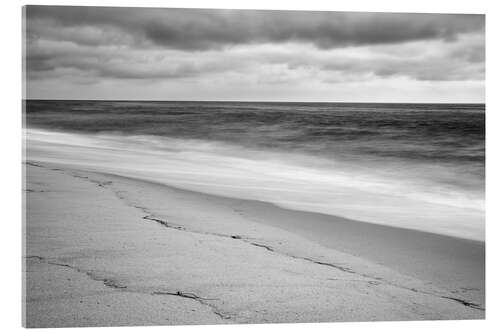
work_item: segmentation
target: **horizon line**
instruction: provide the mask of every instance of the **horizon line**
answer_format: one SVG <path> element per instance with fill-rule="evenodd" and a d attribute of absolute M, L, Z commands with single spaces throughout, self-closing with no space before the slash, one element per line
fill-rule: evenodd
<path fill-rule="evenodd" d="M 295 103 L 304 103 L 327 104 L 398 104 L 484 104 L 487 102 L 367 102 L 345 101 L 287 101 L 249 100 L 174 100 L 176 99 L 168 100 L 140 99 L 76 99 L 54 98 L 22 98 L 22 101 L 36 100 L 41 101 L 84 101 L 107 102 L 201 102 L 224 103 Z"/>

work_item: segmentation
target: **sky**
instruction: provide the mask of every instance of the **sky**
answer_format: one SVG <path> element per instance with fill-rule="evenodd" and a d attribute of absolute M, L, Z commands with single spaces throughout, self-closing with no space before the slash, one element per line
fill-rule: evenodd
<path fill-rule="evenodd" d="M 485 15 L 282 11 L 96 7 L 26 6 L 25 11 L 25 58 L 26 98 L 51 99 L 176 100 L 300 101 L 307 102 L 420 102 L 483 103 L 485 98 Z"/>

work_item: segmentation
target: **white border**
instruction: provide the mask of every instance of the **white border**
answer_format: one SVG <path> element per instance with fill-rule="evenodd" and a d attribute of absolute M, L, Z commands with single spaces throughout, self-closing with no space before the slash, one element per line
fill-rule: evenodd
<path fill-rule="evenodd" d="M 25 4 L 150 7 L 226 8 L 359 11 L 459 13 L 486 13 L 487 31 L 487 81 L 486 86 L 487 132 L 487 319 L 483 321 L 398 322 L 255 325 L 205 326 L 181 326 L 110 328 L 89 328 L 84 331 L 106 330 L 111 331 L 125 330 L 137 332 L 145 330 L 158 332 L 166 330 L 177 332 L 233 332 L 246 332 L 257 330 L 284 332 L 299 332 L 305 330 L 324 332 L 335 330 L 382 332 L 449 332 L 494 331 L 500 327 L 499 308 L 500 289 L 497 285 L 500 280 L 498 264 L 499 247 L 498 242 L 500 227 L 499 201 L 500 195 L 498 188 L 500 181 L 498 175 L 500 169 L 498 153 L 500 117 L 500 85 L 498 80 L 500 56 L 498 43 L 500 27 L 500 6 L 495 1 L 481 0 L 468 1 L 450 0 L 416 0 L 412 1 L 390 0 L 350 0 L 346 1 L 294 0 L 241 0 L 237 2 L 228 0 L 142 0 L 103 0 L 39 1 L 3 0 L 1 8 L 1 33 L 2 81 L 0 106 L 1 118 L 0 141 L 1 145 L 0 220 L 1 226 L 0 255 L 0 327 L 15 331 L 21 330 L 21 154 L 21 6 Z M 58 329 L 57 332 L 65 332 L 69 329 Z M 54 329 L 47 329 L 43 332 L 50 332 Z"/>

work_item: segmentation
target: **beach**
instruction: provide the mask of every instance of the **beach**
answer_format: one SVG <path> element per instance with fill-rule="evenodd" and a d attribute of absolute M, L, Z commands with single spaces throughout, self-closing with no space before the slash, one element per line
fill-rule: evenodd
<path fill-rule="evenodd" d="M 261 323 L 403 320 L 480 319 L 485 318 L 484 281 L 484 242 L 389 226 L 379 225 L 324 214 L 288 209 L 266 202 L 208 194 L 78 166 L 30 159 L 24 164 L 26 179 L 24 190 L 26 208 L 24 268 L 24 324 L 28 327 L 45 327 Z"/>
<path fill-rule="evenodd" d="M 341 11 L 322 10 L 111 7 L 25 5 L 22 9 L 22 72 L 23 326 L 30 328 L 401 321 L 482 320 L 492 308 L 485 291 L 486 188 L 485 14 L 471 14 Z"/>
<path fill-rule="evenodd" d="M 157 325 L 466 319 L 485 318 L 484 173 L 484 104 L 396 104 L 104 101 L 56 101 L 28 100 L 26 106 L 24 177 L 25 213 L 25 325 L 31 327 Z"/>

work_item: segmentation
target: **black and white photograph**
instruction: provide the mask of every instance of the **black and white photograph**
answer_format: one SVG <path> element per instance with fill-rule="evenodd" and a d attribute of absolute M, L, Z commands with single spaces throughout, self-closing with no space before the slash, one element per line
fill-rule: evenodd
<path fill-rule="evenodd" d="M 23 326 L 31 328 L 74 327 L 455 320 L 485 319 L 485 13 L 342 12 L 338 11 L 63 6 L 29 5 L 22 7 L 23 35 L 22 161 L 23 223 Z"/>

